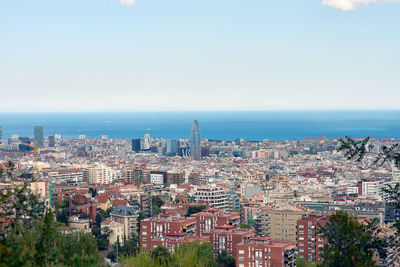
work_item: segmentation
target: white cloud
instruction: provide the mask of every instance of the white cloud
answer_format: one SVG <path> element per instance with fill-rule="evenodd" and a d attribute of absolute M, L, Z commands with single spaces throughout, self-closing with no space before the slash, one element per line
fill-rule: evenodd
<path fill-rule="evenodd" d="M 354 10 L 361 5 L 367 5 L 371 3 L 375 3 L 392 2 L 400 2 L 400 0 L 323 0 L 322 3 L 324 5 L 340 9 L 344 11 L 350 11 Z"/>
<path fill-rule="evenodd" d="M 136 0 L 119 0 L 120 4 L 130 6 L 132 6 L 136 4 L 135 1 Z"/>
<path fill-rule="evenodd" d="M 101 4 L 103 6 L 107 6 L 108 4 L 108 2 L 106 1 L 102 1 Z"/>

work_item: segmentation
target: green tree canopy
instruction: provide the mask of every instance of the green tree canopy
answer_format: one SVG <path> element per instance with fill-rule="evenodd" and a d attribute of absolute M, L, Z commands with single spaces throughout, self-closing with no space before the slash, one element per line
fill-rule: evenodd
<path fill-rule="evenodd" d="M 164 248 L 157 247 L 149 253 L 143 251 L 131 257 L 121 256 L 121 262 L 123 266 L 138 267 L 144 266 L 155 267 L 176 267 L 180 266 L 191 267 L 213 267 L 217 266 L 217 262 L 213 258 L 212 244 L 208 242 L 202 243 L 197 241 L 193 242 L 185 242 L 175 249 L 175 253 L 171 254 Z"/>
<path fill-rule="evenodd" d="M 43 203 L 34 195 L 29 192 L 26 184 L 4 189 L 0 195 L 0 218 L 2 219 L 0 223 L 0 266 L 99 266 L 104 266 L 104 259 L 98 254 L 96 241 L 91 235 L 82 233 L 64 234 L 58 230 L 58 223 L 54 221 L 52 212 L 45 207 Z"/>
<path fill-rule="evenodd" d="M 228 255 L 226 251 L 224 250 L 218 255 L 217 259 L 218 267 L 234 267 L 236 266 L 236 262 L 234 258 L 232 256 Z"/>
<path fill-rule="evenodd" d="M 330 216 L 328 221 L 325 226 L 320 226 L 319 234 L 328 240 L 328 243 L 324 246 L 322 255 L 323 261 L 323 266 L 342 267 L 358 267 L 376 266 L 373 257 L 374 252 L 384 245 L 382 240 L 376 237 L 377 229 L 377 221 L 374 220 L 366 225 L 359 223 L 356 218 L 349 216 L 345 211 L 339 211 Z"/>
<path fill-rule="evenodd" d="M 186 215 L 188 217 L 192 215 L 193 214 L 200 212 L 208 207 L 205 205 L 197 205 L 195 206 L 189 206 L 188 211 Z"/>

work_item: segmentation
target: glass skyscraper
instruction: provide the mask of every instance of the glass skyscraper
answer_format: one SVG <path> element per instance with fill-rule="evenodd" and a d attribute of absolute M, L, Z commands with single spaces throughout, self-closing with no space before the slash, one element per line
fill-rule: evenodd
<path fill-rule="evenodd" d="M 201 158 L 201 149 L 200 132 L 199 125 L 197 120 L 194 120 L 191 131 L 190 150 L 191 156 L 194 158 Z"/>
<path fill-rule="evenodd" d="M 33 144 L 39 147 L 43 147 L 43 126 L 35 126 L 34 129 L 34 137 L 35 143 Z"/>

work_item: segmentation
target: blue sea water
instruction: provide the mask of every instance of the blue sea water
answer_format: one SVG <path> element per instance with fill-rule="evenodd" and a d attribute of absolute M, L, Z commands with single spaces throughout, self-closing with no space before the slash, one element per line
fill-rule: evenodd
<path fill-rule="evenodd" d="M 153 138 L 190 138 L 190 133 L 192 121 L 198 119 L 202 138 L 221 140 L 232 140 L 236 138 L 243 138 L 247 140 L 260 140 L 264 139 L 277 140 L 296 140 L 309 137 L 318 137 L 323 136 L 330 138 L 348 136 L 355 137 L 400 138 L 400 110 L 389 110 L 385 111 L 264 111 L 204 112 L 108 112 L 86 113 L 0 113 L 0 125 L 3 129 L 3 137 L 9 137 L 14 134 L 33 137 L 33 125 L 44 125 L 44 135 L 62 134 L 64 138 L 77 138 L 79 134 L 84 134 L 89 138 L 98 138 L 104 133 L 110 138 L 138 138 L 149 132 Z"/>

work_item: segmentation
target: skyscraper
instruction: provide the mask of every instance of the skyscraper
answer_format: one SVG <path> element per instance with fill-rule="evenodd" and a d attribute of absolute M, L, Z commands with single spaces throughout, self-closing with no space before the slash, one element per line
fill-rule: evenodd
<path fill-rule="evenodd" d="M 137 154 L 140 151 L 141 147 L 141 139 L 132 139 L 132 151 L 136 152 Z"/>
<path fill-rule="evenodd" d="M 200 132 L 199 125 L 197 120 L 194 120 L 193 125 L 192 123 L 191 136 L 190 144 L 191 156 L 194 158 L 201 158 L 201 149 L 200 136 Z"/>
<path fill-rule="evenodd" d="M 0 127 L 0 139 L 2 139 L 2 127 Z"/>
<path fill-rule="evenodd" d="M 173 139 L 168 139 L 166 142 L 166 155 L 169 156 L 175 156 L 177 154 L 178 150 L 178 141 Z"/>
<path fill-rule="evenodd" d="M 143 150 L 150 150 L 151 143 L 150 134 L 146 134 L 144 135 L 143 144 Z"/>
<path fill-rule="evenodd" d="M 43 126 L 34 126 L 34 135 L 35 145 L 39 147 L 43 147 Z"/>
<path fill-rule="evenodd" d="M 55 136 L 54 135 L 52 136 L 48 136 L 48 146 L 51 147 L 55 147 Z"/>

